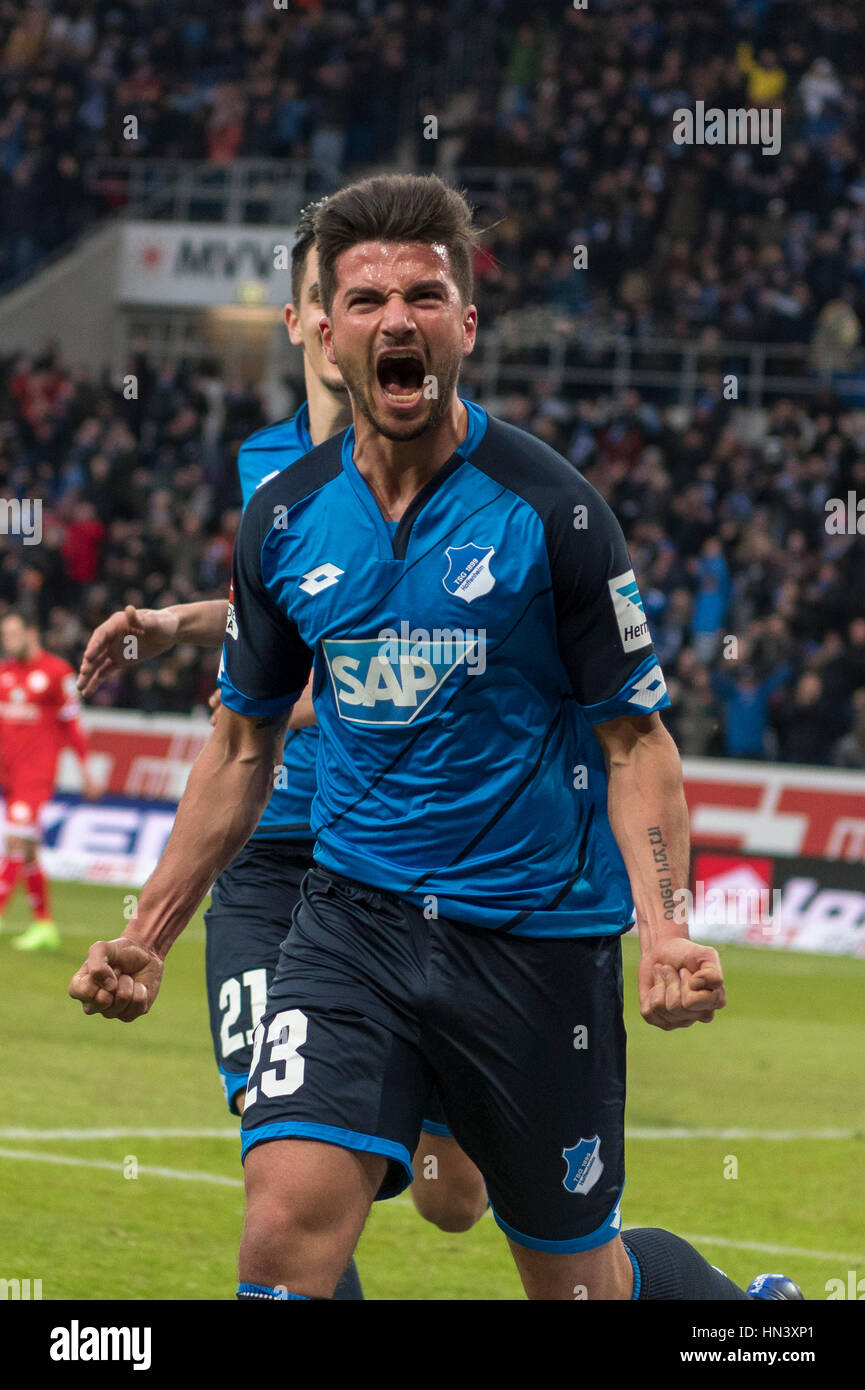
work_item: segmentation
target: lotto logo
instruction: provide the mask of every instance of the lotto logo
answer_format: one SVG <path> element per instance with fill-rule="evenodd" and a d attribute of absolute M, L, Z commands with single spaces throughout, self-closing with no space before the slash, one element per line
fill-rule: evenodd
<path fill-rule="evenodd" d="M 654 708 L 666 694 L 666 687 L 660 667 L 656 664 L 637 682 L 631 687 L 633 694 L 629 697 L 628 702 L 650 710 Z"/>
<path fill-rule="evenodd" d="M 337 583 L 344 571 L 331 563 L 324 563 L 304 574 L 303 579 L 299 586 L 302 590 L 311 595 L 315 596 L 323 590 Z"/>

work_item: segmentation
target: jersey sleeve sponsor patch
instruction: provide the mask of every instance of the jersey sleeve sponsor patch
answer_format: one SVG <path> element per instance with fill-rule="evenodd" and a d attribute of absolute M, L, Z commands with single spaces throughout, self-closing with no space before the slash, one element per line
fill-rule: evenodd
<path fill-rule="evenodd" d="M 627 654 L 651 644 L 651 638 L 643 604 L 633 570 L 629 570 L 609 580 L 608 586 L 615 613 L 623 649 Z"/>

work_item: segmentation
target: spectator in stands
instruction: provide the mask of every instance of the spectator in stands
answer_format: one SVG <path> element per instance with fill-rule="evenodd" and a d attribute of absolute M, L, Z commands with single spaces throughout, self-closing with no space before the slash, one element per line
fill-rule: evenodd
<path fill-rule="evenodd" d="M 746 664 L 737 675 L 725 676 L 713 673 L 711 677 L 711 687 L 723 703 L 725 711 L 724 753 L 733 758 L 764 759 L 767 753 L 766 742 L 769 720 L 771 697 L 785 685 L 791 674 L 793 667 L 788 663 L 763 680 L 759 680 L 753 666 Z"/>
<path fill-rule="evenodd" d="M 718 649 L 729 604 L 731 587 L 729 572 L 719 540 L 712 538 L 704 542 L 700 557 L 695 566 L 697 585 L 697 592 L 692 621 L 693 644 L 699 660 L 705 664 L 711 662 Z"/>
<path fill-rule="evenodd" d="M 749 101 L 759 106 L 768 106 L 779 101 L 783 95 L 787 84 L 787 75 L 778 62 L 776 53 L 770 48 L 760 50 L 759 57 L 755 59 L 753 45 L 747 41 L 738 46 L 736 54 L 737 63 L 741 71 L 745 73 L 748 81 L 747 94 Z"/>
<path fill-rule="evenodd" d="M 690 630 L 692 605 L 689 591 L 685 586 L 673 589 L 657 623 L 651 624 L 654 646 L 663 670 L 670 669 L 686 646 L 688 634 Z"/>
<path fill-rule="evenodd" d="M 709 673 L 705 667 L 699 664 L 693 651 L 686 649 L 681 655 L 673 677 L 669 683 L 673 708 L 670 723 L 680 751 L 683 756 L 703 757 L 721 752 L 721 732 L 723 720 L 723 706 L 713 689 Z"/>
<path fill-rule="evenodd" d="M 826 699 L 822 678 L 816 671 L 805 671 L 800 676 L 793 691 L 788 694 L 777 714 L 776 720 L 781 736 L 780 755 L 786 761 L 805 764 L 825 764 L 829 762 L 833 745 L 837 739 L 837 727 L 839 712 L 836 705 Z"/>

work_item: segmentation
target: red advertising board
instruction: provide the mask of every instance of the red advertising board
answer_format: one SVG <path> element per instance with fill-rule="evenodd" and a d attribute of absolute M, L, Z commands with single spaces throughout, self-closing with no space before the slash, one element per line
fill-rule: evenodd
<path fill-rule="evenodd" d="M 685 760 L 685 789 L 691 816 L 692 840 L 695 846 L 712 845 L 744 850 L 752 854 L 798 855 L 865 863 L 865 772 L 714 760 Z"/>

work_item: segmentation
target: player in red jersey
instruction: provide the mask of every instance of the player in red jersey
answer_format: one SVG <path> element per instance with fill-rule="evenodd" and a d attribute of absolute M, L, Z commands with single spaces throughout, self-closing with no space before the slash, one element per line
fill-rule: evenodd
<path fill-rule="evenodd" d="M 59 933 L 51 917 L 48 883 L 38 859 L 40 809 L 53 793 L 59 751 L 68 743 L 81 761 L 83 796 L 92 801 L 99 793 L 86 768 L 87 741 L 80 723 L 75 671 L 65 660 L 42 649 L 38 628 L 17 614 L 9 613 L 0 622 L 0 640 L 5 660 L 0 660 L 0 779 L 5 800 L 5 849 L 0 861 L 0 921 L 20 877 L 24 884 L 33 919 L 30 927 L 14 939 L 11 945 L 20 950 L 55 949 L 60 945 Z"/>

